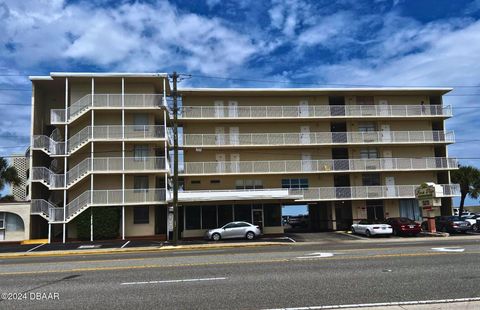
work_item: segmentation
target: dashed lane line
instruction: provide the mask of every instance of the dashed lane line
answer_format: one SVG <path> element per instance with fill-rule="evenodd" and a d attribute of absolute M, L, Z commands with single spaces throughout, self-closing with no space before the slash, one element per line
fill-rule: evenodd
<path fill-rule="evenodd" d="M 206 278 L 186 279 L 168 280 L 150 281 L 130 282 L 126 282 L 120 284 L 122 285 L 129 285 L 150 284 L 165 284 L 176 283 L 193 282 L 212 281 L 225 280 L 228 278 L 224 277 L 218 277 L 214 278 Z"/>

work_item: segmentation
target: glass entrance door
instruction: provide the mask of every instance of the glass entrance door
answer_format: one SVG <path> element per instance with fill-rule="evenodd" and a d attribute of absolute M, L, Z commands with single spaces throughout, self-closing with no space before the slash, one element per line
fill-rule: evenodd
<path fill-rule="evenodd" d="M 252 224 L 260 227 L 260 229 L 263 229 L 263 210 L 254 210 L 252 211 L 253 215 L 253 222 Z"/>

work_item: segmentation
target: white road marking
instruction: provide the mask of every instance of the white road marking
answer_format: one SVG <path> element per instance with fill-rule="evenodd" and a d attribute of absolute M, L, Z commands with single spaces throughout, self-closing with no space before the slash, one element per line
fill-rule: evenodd
<path fill-rule="evenodd" d="M 375 307 L 402 306 L 409 305 L 414 305 L 437 304 L 450 303 L 467 302 L 480 301 L 480 297 L 475 297 L 471 298 L 461 298 L 453 299 L 431 300 L 416 301 L 394 302 L 374 303 L 358 304 L 338 305 L 316 306 L 297 307 L 285 308 L 277 308 L 263 309 L 266 310 L 304 310 L 327 309 L 339 309 L 352 308 Z"/>
<path fill-rule="evenodd" d="M 297 242 L 293 239 L 289 237 L 285 237 L 284 239 L 286 239 L 294 243 L 295 243 Z"/>
<path fill-rule="evenodd" d="M 434 251 L 443 252 L 464 252 L 465 250 L 464 248 L 452 247 L 442 247 L 438 248 L 430 248 Z"/>
<path fill-rule="evenodd" d="M 77 248 L 80 249 L 90 249 L 99 248 L 102 246 L 100 245 L 81 245 Z"/>
<path fill-rule="evenodd" d="M 314 253 L 306 254 L 306 256 L 297 257 L 297 259 L 307 259 L 322 258 L 331 257 L 335 255 L 333 253 L 317 252 L 318 253 Z"/>
<path fill-rule="evenodd" d="M 30 252 L 35 250 L 35 249 L 39 248 L 47 243 L 43 243 L 45 244 L 41 244 L 37 246 L 36 246 L 33 248 L 26 251 L 26 252 Z"/>
<path fill-rule="evenodd" d="M 343 234 L 350 237 L 363 240 L 370 240 L 366 237 L 361 236 L 351 233 L 341 233 Z"/>
<path fill-rule="evenodd" d="M 119 248 L 123 248 L 130 243 L 130 240 L 128 241 Z"/>
<path fill-rule="evenodd" d="M 215 278 L 205 278 L 189 279 L 169 280 L 154 281 L 134 282 L 129 282 L 121 283 L 121 285 L 129 285 L 148 284 L 162 284 L 173 283 L 192 282 L 211 281 L 224 280 L 228 279 L 225 277 L 219 277 Z"/>

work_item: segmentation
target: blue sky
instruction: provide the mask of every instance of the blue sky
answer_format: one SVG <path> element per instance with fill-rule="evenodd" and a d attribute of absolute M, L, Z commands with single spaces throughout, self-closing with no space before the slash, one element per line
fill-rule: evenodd
<path fill-rule="evenodd" d="M 0 104 L 30 104 L 29 81 L 24 75 L 47 74 L 51 71 L 141 71 L 170 72 L 174 70 L 197 76 L 182 82 L 183 86 L 308 87 L 338 84 L 384 86 L 453 86 L 456 90 L 445 99 L 446 104 L 453 105 L 455 117 L 447 122 L 448 128 L 455 130 L 458 143 L 450 148 L 450 156 L 460 157 L 463 164 L 480 164 L 479 160 L 469 158 L 480 157 L 478 130 L 480 87 L 455 87 L 460 86 L 478 86 L 480 82 L 480 0 L 319 0 L 315 1 L 295 0 L 222 0 L 136 1 L 104 0 L 95 1 L 29 0 L 2 0 L 0 4 L 0 66 L 2 74 L 11 76 L 0 76 Z M 3 116 L 0 120 L 0 156 L 22 151 L 29 141 L 30 110 L 28 106 L 0 106 Z M 198 76 L 231 77 L 246 80 L 266 80 L 271 82 L 240 81 L 207 78 Z"/>

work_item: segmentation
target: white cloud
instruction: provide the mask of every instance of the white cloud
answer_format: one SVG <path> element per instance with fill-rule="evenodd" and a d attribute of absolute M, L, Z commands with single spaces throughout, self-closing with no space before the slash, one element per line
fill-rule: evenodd
<path fill-rule="evenodd" d="M 15 51 L 5 56 L 16 62 L 18 66 L 30 66 L 53 61 L 59 62 L 73 60 L 113 69 L 122 68 L 133 70 L 142 69 L 157 70 L 163 67 L 175 65 L 190 71 L 199 71 L 203 73 L 224 73 L 234 67 L 242 64 L 261 48 L 261 42 L 254 44 L 247 35 L 230 28 L 217 18 L 209 19 L 195 14 L 181 13 L 166 1 L 160 1 L 156 4 L 126 3 L 114 8 L 94 8 L 82 3 L 74 5 L 57 0 L 53 2 L 23 1 L 19 3 L 15 1 L 7 1 L 3 9 L 4 18 L 0 23 L 0 29 L 4 29 L 0 43 L 11 45 Z"/>

